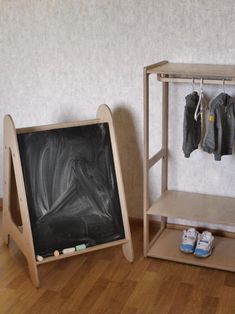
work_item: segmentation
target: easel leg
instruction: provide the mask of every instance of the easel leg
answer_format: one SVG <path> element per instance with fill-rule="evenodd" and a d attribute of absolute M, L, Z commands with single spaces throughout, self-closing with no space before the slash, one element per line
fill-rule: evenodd
<path fill-rule="evenodd" d="M 2 236 L 4 242 L 8 247 L 9 244 L 10 236 L 7 232 L 3 231 Z"/>
<path fill-rule="evenodd" d="M 122 247 L 123 253 L 125 257 L 129 262 L 133 262 L 134 258 L 134 256 L 133 248 L 132 244 L 130 240 L 129 242 L 122 245 Z"/>
<path fill-rule="evenodd" d="M 7 211 L 6 210 L 5 200 L 3 200 L 3 206 L 2 223 L 2 236 L 4 243 L 8 246 L 9 244 L 10 236 L 8 228 L 9 224 L 9 220 Z"/>
<path fill-rule="evenodd" d="M 31 259 L 32 258 L 27 258 L 28 265 L 30 276 L 31 279 L 34 285 L 38 288 L 40 287 L 40 283 L 39 278 L 38 271 L 36 263 L 37 262 Z"/>
<path fill-rule="evenodd" d="M 2 234 L 3 240 L 6 245 L 9 245 L 9 241 L 10 237 L 9 232 L 9 218 L 10 208 L 9 210 L 10 202 L 10 183 L 11 185 L 10 178 L 11 169 L 10 156 L 10 150 L 8 146 L 4 145 L 4 175 L 3 196 L 3 202 L 2 223 Z M 4 142 L 6 141 L 4 137 Z"/>

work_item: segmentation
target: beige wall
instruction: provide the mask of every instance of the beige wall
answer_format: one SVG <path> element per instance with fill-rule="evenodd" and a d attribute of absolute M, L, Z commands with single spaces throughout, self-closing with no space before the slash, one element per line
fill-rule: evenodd
<path fill-rule="evenodd" d="M 125 183 L 129 214 L 138 217 L 142 215 L 142 155 L 143 151 L 142 116 L 142 66 L 166 59 L 175 62 L 216 63 L 235 64 L 235 2 L 231 0 L 220 1 L 216 0 L 170 0 L 99 0 L 95 1 L 65 0 L 0 0 L 0 120 L 7 113 L 11 113 L 17 127 L 35 125 L 74 119 L 84 119 L 94 117 L 98 104 L 107 103 L 113 110 Z M 212 156 L 207 155 L 201 151 L 195 152 L 189 160 L 185 160 L 181 151 L 182 139 L 182 119 L 185 94 L 191 91 L 191 87 L 184 85 L 172 85 L 170 97 L 170 163 L 169 167 L 170 187 L 179 189 L 235 196 L 235 157 L 225 157 L 221 163 L 214 162 Z M 152 124 L 151 133 L 153 139 L 151 151 L 160 138 L 160 128 L 158 123 L 156 129 Z M 211 98 L 221 91 L 219 86 L 211 88 L 205 86 L 205 91 Z M 152 199 L 158 185 L 153 177 Z M 152 110 L 153 120 L 157 121 L 158 108 Z M 2 157 L 2 127 L 0 133 L 0 153 Z M 0 176 L 0 197 L 2 194 L 2 166 Z M 228 91 L 235 95 L 233 88 Z M 152 81 L 153 87 L 157 83 Z"/>

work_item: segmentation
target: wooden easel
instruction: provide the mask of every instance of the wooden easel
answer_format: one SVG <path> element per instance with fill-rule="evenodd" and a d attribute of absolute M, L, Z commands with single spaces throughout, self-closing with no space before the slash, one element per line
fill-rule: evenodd
<path fill-rule="evenodd" d="M 13 121 L 10 115 L 6 115 L 4 121 L 4 173 L 3 218 L 3 240 L 8 246 L 10 237 L 14 240 L 19 248 L 26 257 L 32 282 L 38 288 L 40 284 L 38 270 L 39 265 L 45 263 L 76 255 L 85 253 L 117 245 L 122 245 L 123 253 L 127 260 L 132 262 L 134 258 L 132 243 L 125 198 L 123 183 L 117 146 L 111 112 L 107 105 L 101 105 L 98 109 L 96 119 L 84 121 L 64 123 L 16 129 Z M 44 259 L 40 262 L 36 260 L 29 214 L 24 181 L 21 162 L 17 138 L 17 134 L 24 133 L 66 128 L 84 125 L 96 124 L 99 123 L 108 123 L 109 127 L 112 146 L 115 169 L 121 207 L 125 237 L 124 239 L 119 240 L 97 245 L 83 250 L 64 255 L 62 254 L 57 257 L 52 256 Z"/>

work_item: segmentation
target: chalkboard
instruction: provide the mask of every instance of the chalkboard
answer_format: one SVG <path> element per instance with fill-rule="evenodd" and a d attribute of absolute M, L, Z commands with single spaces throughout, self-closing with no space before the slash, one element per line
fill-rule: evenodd
<path fill-rule="evenodd" d="M 125 238 L 121 209 L 116 178 L 113 156 L 108 123 L 98 123 L 96 124 L 18 134 L 17 136 L 23 173 L 35 251 L 37 255 L 47 256 L 58 250 L 83 244 L 88 247 Z"/>

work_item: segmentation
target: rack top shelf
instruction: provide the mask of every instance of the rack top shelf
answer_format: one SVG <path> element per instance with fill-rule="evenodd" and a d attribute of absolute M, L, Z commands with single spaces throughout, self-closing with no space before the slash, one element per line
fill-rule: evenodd
<path fill-rule="evenodd" d="M 171 63 L 164 61 L 153 65 L 147 66 L 146 69 L 148 74 L 154 73 L 164 75 L 174 76 L 181 77 L 186 77 L 205 78 L 218 79 L 222 78 L 231 79 L 235 78 L 235 65 L 225 65 L 203 64 L 199 64 L 177 63 Z"/>

